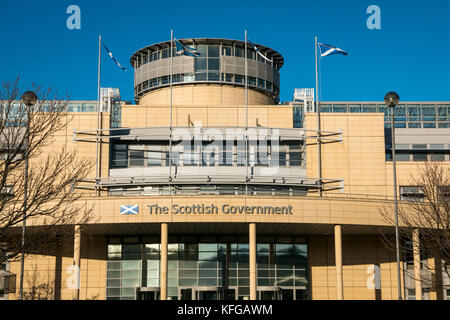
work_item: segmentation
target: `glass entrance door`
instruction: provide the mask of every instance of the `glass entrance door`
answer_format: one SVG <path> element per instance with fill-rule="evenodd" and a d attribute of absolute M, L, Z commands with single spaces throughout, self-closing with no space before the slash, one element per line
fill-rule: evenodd
<path fill-rule="evenodd" d="M 222 292 L 221 288 L 217 287 L 179 287 L 178 293 L 179 292 L 178 296 L 179 300 L 222 300 Z M 230 291 L 228 296 L 232 296 L 232 292 Z M 236 290 L 231 290 L 234 292 Z"/>
<path fill-rule="evenodd" d="M 232 289 L 228 288 L 230 289 L 225 289 L 223 295 L 224 293 L 224 299 L 222 300 L 236 300 L 236 293 L 237 289 Z"/>
<path fill-rule="evenodd" d="M 150 301 L 159 300 L 160 298 L 160 289 L 158 288 L 148 288 L 144 287 L 146 288 L 138 288 L 137 291 L 137 300 L 145 300 Z"/>
<path fill-rule="evenodd" d="M 206 287 L 197 287 L 196 292 L 196 300 L 221 300 L 221 291 L 219 287 L 208 287 L 204 286 Z"/>
<path fill-rule="evenodd" d="M 258 287 L 257 293 L 258 299 L 259 300 L 279 300 L 281 299 L 281 295 L 280 288 L 276 287 Z"/>
<path fill-rule="evenodd" d="M 195 300 L 194 293 L 195 292 L 193 288 L 189 287 L 187 288 L 179 288 L 179 294 L 178 296 L 179 300 Z"/>

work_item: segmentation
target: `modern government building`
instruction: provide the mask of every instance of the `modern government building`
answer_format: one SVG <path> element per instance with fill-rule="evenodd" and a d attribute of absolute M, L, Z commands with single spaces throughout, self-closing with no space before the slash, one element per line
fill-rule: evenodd
<path fill-rule="evenodd" d="M 280 71 L 285 61 L 280 53 L 263 45 L 255 45 L 269 60 L 263 59 L 239 40 L 199 38 L 180 40 L 200 53 L 198 57 L 174 54 L 171 59 L 170 41 L 149 45 L 135 52 L 129 61 L 134 68 L 134 103 L 121 101 L 118 89 L 102 88 L 100 120 L 100 143 L 97 138 L 97 101 L 70 101 L 69 106 L 70 121 L 67 128 L 59 133 L 52 148 L 59 151 L 64 144 L 83 157 L 98 157 L 96 168 L 87 179 L 96 191 L 78 190 L 85 193 L 82 200 L 93 206 L 94 218 L 88 224 L 71 226 L 70 238 L 57 253 L 43 251 L 27 255 L 25 260 L 24 291 L 43 299 L 170 300 L 264 300 L 398 299 L 396 254 L 382 242 L 381 233 L 394 234 L 394 227 L 380 214 L 383 208 L 393 204 L 393 169 L 389 111 L 383 101 L 321 102 L 321 134 L 319 135 L 313 89 L 296 89 L 292 101 L 280 103 Z M 435 160 L 450 165 L 450 102 L 401 102 L 395 114 L 398 192 L 401 203 L 418 187 L 411 184 L 411 177 L 426 161 Z M 434 257 L 417 257 L 401 254 L 401 289 L 405 299 L 436 299 Z M 19 299 L 20 261 L 1 265 L 0 299 Z M 72 265 L 80 267 L 80 287 L 68 285 L 74 276 Z M 415 265 L 428 265 L 421 272 L 422 281 L 410 277 Z M 444 275 L 444 298 L 450 299 L 450 280 Z M 38 230 L 39 225 L 27 222 L 27 228 Z M 320 135 L 321 161 L 318 156 Z"/>

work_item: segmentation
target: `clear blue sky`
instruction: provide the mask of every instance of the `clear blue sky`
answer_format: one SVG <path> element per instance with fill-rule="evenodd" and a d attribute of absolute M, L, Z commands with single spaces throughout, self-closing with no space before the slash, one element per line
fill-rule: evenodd
<path fill-rule="evenodd" d="M 391 90 L 397 91 L 403 101 L 450 101 L 450 1 L 446 0 L 369 0 L 332 0 L 298 1 L 273 0 L 247 1 L 238 0 L 216 1 L 158 1 L 132 0 L 122 1 L 86 0 L 0 1 L 0 80 L 12 80 L 20 73 L 23 86 L 27 87 L 33 81 L 47 87 L 53 87 L 61 93 L 68 91 L 72 100 L 97 100 L 97 74 L 98 34 L 102 34 L 103 40 L 121 64 L 129 70 L 123 73 L 102 50 L 102 86 L 119 87 L 124 100 L 133 100 L 133 70 L 129 62 L 130 55 L 146 45 L 170 39 L 170 29 L 174 28 L 176 38 L 215 37 L 243 39 L 245 28 L 252 42 L 263 44 L 280 52 L 286 61 L 281 71 L 281 101 L 290 101 L 295 87 L 314 87 L 314 36 L 318 35 L 320 41 L 349 51 L 349 56 L 330 56 L 323 60 L 321 100 L 354 101 L 381 101 L 385 93 Z M 75 4 L 81 8 L 81 30 L 68 30 L 66 26 L 67 6 Z M 378 5 L 381 10 L 381 30 L 369 30 L 366 26 L 367 15 L 366 10 L 369 5 Z"/>

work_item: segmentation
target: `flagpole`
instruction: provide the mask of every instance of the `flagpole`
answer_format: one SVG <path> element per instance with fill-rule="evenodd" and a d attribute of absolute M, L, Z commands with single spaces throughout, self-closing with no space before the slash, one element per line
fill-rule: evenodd
<path fill-rule="evenodd" d="M 172 195 L 172 182 L 171 184 L 172 176 L 172 121 L 173 123 L 172 114 L 172 93 L 173 71 L 173 31 L 171 28 L 171 34 L 170 53 L 171 57 L 170 66 L 170 127 L 169 148 L 169 183 L 170 195 Z"/>
<path fill-rule="evenodd" d="M 244 54 L 245 60 L 245 102 L 246 124 L 246 129 L 245 133 L 246 141 L 245 139 L 246 155 L 246 179 L 245 190 L 245 194 L 248 195 L 248 170 L 249 160 L 248 131 L 248 77 L 247 46 L 247 30 L 245 30 L 245 50 Z"/>
<path fill-rule="evenodd" d="M 98 78 L 97 99 L 97 120 L 96 141 L 96 177 L 95 181 L 96 181 L 95 185 L 96 195 L 100 195 L 99 192 L 98 183 L 98 179 L 100 175 L 99 172 L 99 140 L 100 118 L 100 91 L 101 69 L 101 34 L 99 34 L 98 60 Z"/>
<path fill-rule="evenodd" d="M 318 46 L 317 35 L 315 38 L 315 64 L 316 86 L 316 101 L 317 121 L 317 125 L 318 131 L 317 131 L 318 153 L 318 169 L 319 189 L 319 196 L 322 196 L 322 163 L 321 140 L 321 124 L 320 111 L 319 90 L 319 86 L 318 59 Z"/>

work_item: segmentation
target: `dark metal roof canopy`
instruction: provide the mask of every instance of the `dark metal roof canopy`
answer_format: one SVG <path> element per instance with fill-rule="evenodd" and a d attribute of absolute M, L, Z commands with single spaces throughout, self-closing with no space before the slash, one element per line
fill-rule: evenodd
<path fill-rule="evenodd" d="M 216 38 L 190 38 L 186 39 L 179 39 L 182 43 L 187 45 L 198 44 L 202 44 L 233 45 L 233 44 L 244 47 L 245 45 L 245 41 L 239 40 L 226 39 Z M 148 51 L 157 50 L 166 48 L 170 48 L 170 40 L 169 40 L 144 47 L 137 51 L 131 56 L 130 60 L 130 64 L 134 67 L 133 60 L 136 60 L 137 56 L 144 53 L 148 53 Z M 263 54 L 272 56 L 274 61 L 278 67 L 278 69 L 282 67 L 284 63 L 284 60 L 281 54 L 274 50 L 268 47 L 259 44 L 253 43 L 258 49 Z"/>

